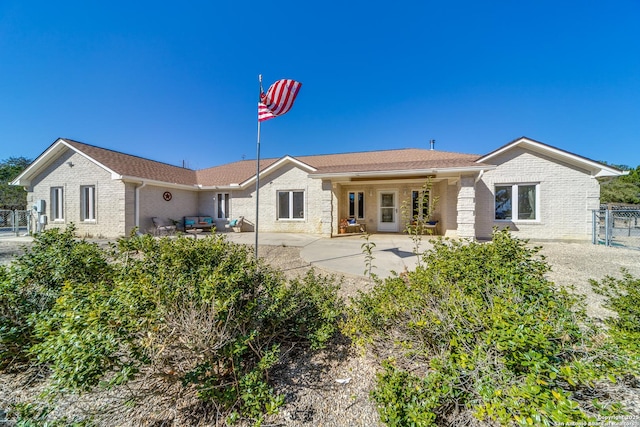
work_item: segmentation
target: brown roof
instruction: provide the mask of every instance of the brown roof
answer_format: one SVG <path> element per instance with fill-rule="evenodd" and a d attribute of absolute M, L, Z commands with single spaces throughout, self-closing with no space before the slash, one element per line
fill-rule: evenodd
<path fill-rule="evenodd" d="M 67 143 L 120 175 L 186 185 L 223 186 L 242 183 L 254 177 L 256 170 L 256 160 L 245 160 L 196 171 L 110 150 L 67 139 L 63 139 Z M 317 170 L 312 174 L 390 171 L 420 169 L 437 169 L 481 166 L 475 161 L 481 156 L 433 150 L 417 149 L 397 149 L 391 150 L 304 156 L 293 157 Z M 276 163 L 281 158 L 268 158 L 260 161 L 261 172 Z"/>
<path fill-rule="evenodd" d="M 389 150 L 340 154 L 302 157 L 296 158 L 317 168 L 317 174 L 329 173 L 368 172 L 422 169 L 464 167 L 479 166 L 475 162 L 480 156 L 474 155 L 422 149 L 398 149 L 396 150 Z"/>
<path fill-rule="evenodd" d="M 241 183 L 255 176 L 256 172 L 256 160 L 243 160 L 219 166 L 200 170 L 196 172 L 197 179 L 199 183 L 205 186 L 222 186 Z M 267 168 L 280 159 L 270 158 L 272 159 L 260 159 L 260 167 L 261 171 Z"/>
<path fill-rule="evenodd" d="M 316 169 L 312 174 L 364 172 L 443 168 L 453 168 L 479 166 L 476 162 L 479 156 L 475 155 L 420 149 L 398 149 L 378 151 L 305 156 L 296 156 L 295 159 Z M 246 160 L 197 171 L 198 182 L 205 186 L 226 185 L 233 183 L 241 183 L 255 176 L 256 168 L 256 160 Z M 281 159 L 271 158 L 260 160 L 261 172 Z"/>
<path fill-rule="evenodd" d="M 67 139 L 62 139 L 67 143 L 116 173 L 124 176 L 148 179 L 162 182 L 189 185 L 196 185 L 196 171 L 167 164 L 94 146 Z"/>

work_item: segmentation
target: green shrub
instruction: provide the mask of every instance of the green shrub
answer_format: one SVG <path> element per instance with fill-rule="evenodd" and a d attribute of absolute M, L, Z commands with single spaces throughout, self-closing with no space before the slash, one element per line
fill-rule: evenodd
<path fill-rule="evenodd" d="M 33 320 L 36 315 L 43 316 L 51 309 L 65 284 L 81 284 L 98 280 L 108 280 L 112 271 L 107 260 L 107 255 L 94 244 L 74 238 L 74 229 L 72 225 L 65 230 L 51 229 L 37 235 L 29 248 L 8 267 L 0 267 L 0 369 L 28 362 L 29 358 L 27 351 L 37 340 L 33 333 Z"/>
<path fill-rule="evenodd" d="M 273 413 L 283 402 L 283 397 L 275 394 L 268 382 L 268 374 L 278 362 L 281 350 L 297 345 L 321 348 L 334 334 L 343 311 L 333 278 L 318 276 L 311 272 L 301 279 L 287 282 L 282 274 L 255 260 L 249 247 L 231 243 L 219 235 L 200 240 L 185 237 L 156 239 L 150 236 L 133 236 L 121 240 L 113 248 L 107 276 L 84 276 L 83 280 L 65 281 L 50 309 L 35 317 L 34 335 L 37 339 L 30 351 L 40 363 L 50 367 L 52 383 L 57 390 L 89 390 L 97 385 L 116 386 L 125 383 L 143 371 L 197 391 L 199 397 L 235 419 L 241 416 L 260 420 L 265 413 Z"/>
<path fill-rule="evenodd" d="M 550 269 L 536 248 L 527 247 L 526 242 L 511 237 L 507 230 L 494 233 L 493 242 L 485 243 L 440 240 L 424 255 L 422 265 L 414 271 L 382 281 L 368 294 L 360 294 L 353 302 L 342 329 L 360 346 L 371 349 L 388 360 L 371 395 L 378 405 L 382 420 L 389 425 L 434 425 L 448 419 L 454 410 L 463 409 L 467 416 L 504 424 L 550 424 L 571 421 L 586 421 L 599 408 L 601 416 L 619 413 L 619 406 L 582 398 L 597 382 L 635 372 L 632 357 L 618 352 L 587 319 L 580 299 L 554 287 L 543 275 Z"/>
<path fill-rule="evenodd" d="M 605 321 L 609 327 L 609 332 L 613 340 L 623 349 L 629 349 L 636 353 L 640 353 L 640 278 L 634 278 L 626 270 L 622 270 L 622 279 L 617 279 L 610 276 L 605 277 L 600 283 L 592 279 L 591 283 L 592 287 L 596 293 L 603 295 L 608 299 L 604 306 L 616 312 L 617 316 L 609 318 Z"/>
<path fill-rule="evenodd" d="M 11 406 L 9 413 L 10 418 L 16 422 L 10 424 L 19 427 L 92 427 L 94 424 L 90 418 L 81 420 L 76 420 L 65 417 L 55 419 L 51 419 L 50 413 L 54 410 L 51 407 L 38 405 L 31 403 L 18 403 Z"/>

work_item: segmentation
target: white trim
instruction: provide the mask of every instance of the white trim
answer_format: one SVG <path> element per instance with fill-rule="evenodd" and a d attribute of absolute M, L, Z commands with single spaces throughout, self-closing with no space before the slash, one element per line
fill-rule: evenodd
<path fill-rule="evenodd" d="M 517 183 L 494 183 L 493 194 L 493 201 L 494 205 L 493 214 L 493 221 L 501 223 L 539 223 L 542 221 L 541 216 L 541 211 L 540 202 L 541 198 L 540 193 L 540 182 L 519 182 Z M 518 188 L 521 186 L 535 186 L 535 219 L 519 219 L 518 204 Z M 511 219 L 497 219 L 495 216 L 495 206 L 496 188 L 499 187 L 511 187 Z"/>
<path fill-rule="evenodd" d="M 94 223 L 97 221 L 96 208 L 97 200 L 96 189 L 96 185 L 80 185 L 80 221 L 83 223 Z M 88 213 L 85 218 L 85 208 L 88 208 Z M 88 191 L 89 195 L 84 193 Z"/>
<path fill-rule="evenodd" d="M 340 178 L 365 177 L 373 177 L 396 176 L 400 177 L 404 176 L 431 175 L 447 173 L 456 173 L 479 172 L 494 169 L 497 167 L 492 165 L 488 166 L 485 165 L 481 166 L 442 168 L 419 169 L 378 171 L 348 172 L 325 173 L 317 174 L 310 174 L 309 177 L 317 179 Z"/>
<path fill-rule="evenodd" d="M 298 222 L 307 220 L 307 216 L 306 195 L 307 197 L 306 190 L 302 189 L 292 189 L 288 190 L 276 190 L 276 221 L 280 222 L 281 221 L 287 222 L 292 221 Z M 302 193 L 303 199 L 302 201 L 303 205 L 303 214 L 302 218 L 294 217 L 294 202 L 293 197 L 294 193 Z M 280 218 L 280 193 L 289 193 L 288 203 L 289 217 L 287 218 Z"/>
<path fill-rule="evenodd" d="M 64 186 L 50 186 L 50 206 L 51 204 L 50 213 L 52 222 L 65 222 L 65 190 Z"/>
<path fill-rule="evenodd" d="M 377 195 L 377 215 L 378 219 L 377 230 L 383 232 L 398 232 L 399 223 L 398 206 L 399 201 L 398 198 L 398 189 L 386 189 L 384 190 L 378 190 Z M 393 222 L 385 223 L 382 222 L 382 193 L 387 194 L 393 194 L 394 198 L 393 202 L 394 202 L 393 210 L 394 220 Z"/>
<path fill-rule="evenodd" d="M 214 195 L 214 214 L 215 212 L 214 218 L 224 220 L 231 218 L 231 192 L 216 192 Z M 223 204 L 222 212 L 225 215 L 221 217 L 217 214 L 220 208 L 219 196 L 223 196 L 224 200 L 222 204 Z"/>
<path fill-rule="evenodd" d="M 142 181 L 137 183 L 138 184 L 135 188 L 135 227 L 137 227 L 139 233 L 140 221 L 140 190 L 146 186 L 146 182 Z"/>
<path fill-rule="evenodd" d="M 366 191 L 363 189 L 347 189 L 347 213 L 349 217 L 351 216 L 349 211 L 351 202 L 350 198 L 350 194 L 353 193 L 354 195 L 354 218 L 357 220 L 363 220 L 367 217 L 365 216 L 366 212 Z M 361 212 L 358 206 L 358 202 L 357 195 L 362 192 L 363 199 L 362 208 L 363 212 Z"/>
<path fill-rule="evenodd" d="M 496 157 L 518 146 L 532 150 L 549 156 L 567 163 L 575 165 L 587 170 L 591 173 L 593 177 L 618 176 L 629 174 L 622 171 L 583 157 L 530 139 L 525 137 L 522 137 L 478 159 L 476 162 L 481 163 L 487 162 Z"/>
<path fill-rule="evenodd" d="M 293 157 L 287 155 L 283 157 L 263 170 L 259 174 L 261 178 L 267 175 L 283 166 L 288 163 L 292 163 L 299 168 L 305 170 L 310 173 L 314 172 L 318 170 L 305 163 L 298 160 Z M 238 186 L 243 189 L 255 183 L 256 179 L 256 175 L 254 175 L 246 180 L 238 184 L 231 184 L 231 186 Z"/>

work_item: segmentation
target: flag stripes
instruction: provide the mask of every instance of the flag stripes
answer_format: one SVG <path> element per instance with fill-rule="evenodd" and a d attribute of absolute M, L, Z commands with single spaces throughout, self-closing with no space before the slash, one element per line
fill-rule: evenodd
<path fill-rule="evenodd" d="M 268 120 L 276 117 L 268 108 L 266 105 L 259 101 L 258 106 L 258 121 L 260 122 Z"/>
<path fill-rule="evenodd" d="M 265 121 L 287 113 L 291 109 L 302 84 L 299 82 L 289 79 L 283 79 L 277 81 L 271 85 L 266 93 L 261 92 L 260 97 L 260 101 L 258 104 L 258 121 Z"/>

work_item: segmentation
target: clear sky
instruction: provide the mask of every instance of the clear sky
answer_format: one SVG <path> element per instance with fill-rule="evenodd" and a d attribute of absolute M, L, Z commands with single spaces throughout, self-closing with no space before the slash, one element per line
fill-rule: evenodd
<path fill-rule="evenodd" d="M 258 75 L 263 74 L 265 90 L 277 79 L 290 78 L 304 83 L 291 112 L 261 124 L 261 158 L 429 146 L 429 139 L 436 139 L 436 149 L 484 155 L 522 135 L 592 159 L 632 166 L 640 165 L 640 0 L 590 1 L 537 0 L 485 1 L 288 1 L 85 1 L 0 0 L 0 160 L 13 156 L 36 157 L 60 136 L 123 152 L 198 169 L 256 156 Z"/>

